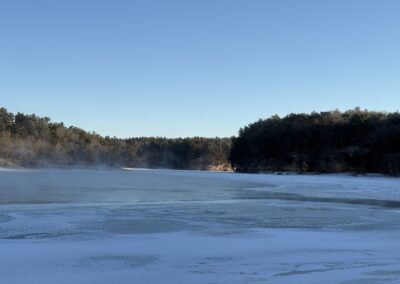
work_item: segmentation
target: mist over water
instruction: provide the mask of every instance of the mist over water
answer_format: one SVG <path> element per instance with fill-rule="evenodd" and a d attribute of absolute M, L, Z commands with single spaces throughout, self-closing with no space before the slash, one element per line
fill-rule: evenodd
<path fill-rule="evenodd" d="M 258 183 L 220 178 L 224 173 L 208 173 L 206 179 L 203 172 L 164 170 L 134 170 L 130 171 L 122 170 L 29 170 L 24 171 L 0 172 L 0 204 L 71 203 L 116 203 L 123 202 L 127 203 L 142 202 L 207 201 L 233 199 L 237 197 L 239 189 L 255 187 L 262 184 Z M 226 176 L 232 175 L 229 172 Z"/>

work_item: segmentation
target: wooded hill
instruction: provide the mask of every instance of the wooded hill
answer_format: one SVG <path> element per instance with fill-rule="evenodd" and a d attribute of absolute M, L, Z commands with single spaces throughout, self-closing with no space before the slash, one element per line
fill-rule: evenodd
<path fill-rule="evenodd" d="M 336 111 L 305 114 L 291 114 L 282 118 L 278 116 L 273 116 L 267 119 L 258 121 L 240 129 L 238 137 L 233 139 L 230 157 L 231 162 L 237 171 L 244 172 L 277 171 L 320 172 L 370 172 L 396 175 L 400 174 L 400 113 L 369 112 L 357 108 L 344 112 Z"/>
<path fill-rule="evenodd" d="M 56 166 L 60 167 L 81 166 L 140 167 L 186 169 L 218 169 L 223 170 L 230 169 L 230 164 L 228 159 L 231 139 L 215 138 L 203 138 L 199 137 L 170 139 L 160 137 L 121 139 L 109 137 L 103 137 L 93 132 L 88 132 L 76 127 L 67 127 L 62 123 L 51 122 L 50 118 L 20 113 L 14 114 L 9 112 L 4 108 L 0 108 L 0 166 L 18 166 L 33 167 Z"/>
<path fill-rule="evenodd" d="M 335 111 L 306 114 L 291 114 L 284 117 L 274 116 L 267 119 L 258 121 L 240 129 L 237 137 L 229 138 L 205 138 L 199 137 L 170 139 L 158 137 L 121 139 L 114 137 L 103 137 L 93 132 L 88 132 L 76 127 L 67 127 L 62 123 L 51 122 L 49 118 L 19 113 L 15 114 L 8 112 L 5 108 L 0 108 L 0 166 L 17 166 L 34 167 L 55 166 L 60 167 L 87 166 L 169 168 L 177 169 L 228 170 L 232 168 L 240 172 L 291 171 L 300 172 L 340 172 L 381 173 L 393 175 L 400 175 L 400 113 L 371 112 L 357 108 L 345 112 Z"/>

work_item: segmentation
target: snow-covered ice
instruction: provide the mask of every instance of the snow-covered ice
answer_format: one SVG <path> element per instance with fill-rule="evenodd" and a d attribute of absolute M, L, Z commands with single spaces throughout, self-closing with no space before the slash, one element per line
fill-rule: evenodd
<path fill-rule="evenodd" d="M 400 283 L 400 180 L 395 178 L 373 177 L 354 177 L 343 175 L 260 175 L 191 171 L 151 170 L 147 171 L 101 170 L 37 170 L 33 171 L 0 171 L 0 283 L 214 283 Z"/>

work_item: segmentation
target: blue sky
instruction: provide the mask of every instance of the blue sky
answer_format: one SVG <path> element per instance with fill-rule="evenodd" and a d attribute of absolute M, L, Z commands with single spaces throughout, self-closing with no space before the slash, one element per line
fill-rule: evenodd
<path fill-rule="evenodd" d="M 121 137 L 140 136 L 229 136 L 237 134 L 239 128 L 258 119 L 275 114 L 283 115 L 293 112 L 323 111 L 338 108 L 342 110 L 357 106 L 374 110 L 397 111 L 400 105 L 400 0 L 314 0 L 239 1 L 207 0 L 158 1 L 84 0 L 25 0 L 0 1 L 0 104 L 14 112 L 34 113 L 102 134 Z"/>

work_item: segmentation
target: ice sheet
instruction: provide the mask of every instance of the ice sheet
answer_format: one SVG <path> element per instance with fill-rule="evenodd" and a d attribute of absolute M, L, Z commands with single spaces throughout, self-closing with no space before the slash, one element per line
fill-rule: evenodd
<path fill-rule="evenodd" d="M 186 171 L 140 171 L 45 170 L 20 172 L 6 171 L 0 172 L 0 283 L 226 283 L 400 283 L 400 211 L 396 205 L 400 198 L 400 180 L 394 178 L 372 177 L 354 177 L 342 175 L 309 176 L 305 175 L 256 175 Z"/>

